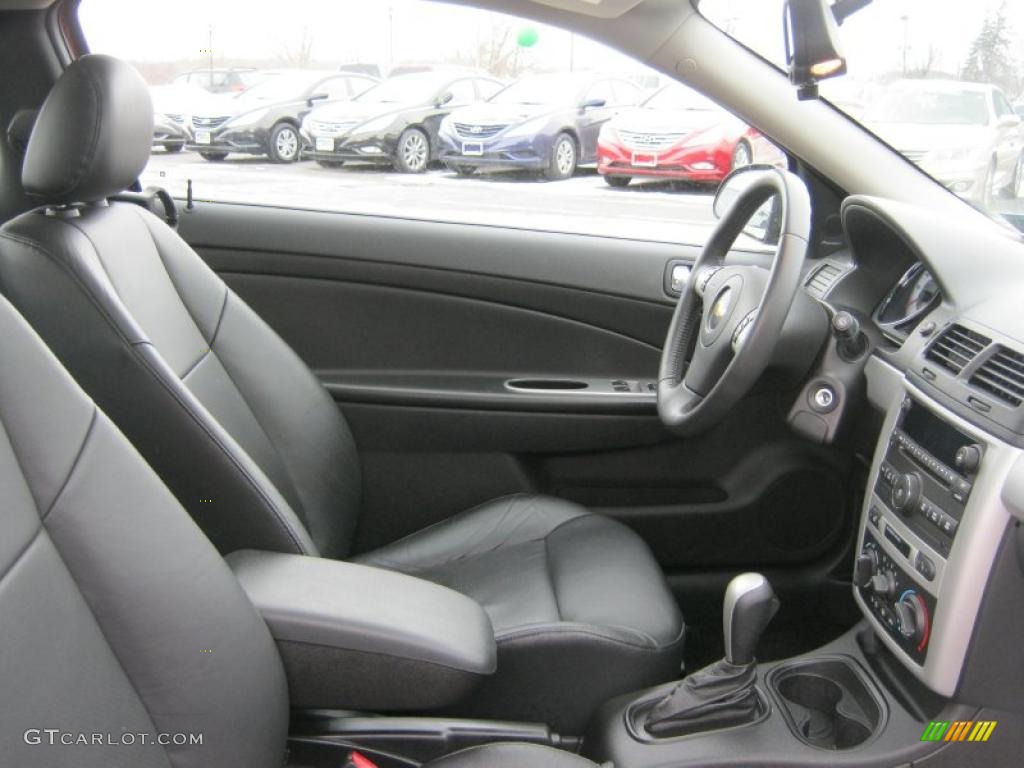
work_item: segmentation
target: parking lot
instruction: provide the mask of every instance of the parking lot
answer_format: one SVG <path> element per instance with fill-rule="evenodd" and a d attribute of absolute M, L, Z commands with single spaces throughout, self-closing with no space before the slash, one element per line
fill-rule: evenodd
<path fill-rule="evenodd" d="M 178 197 L 185 197 L 188 179 L 192 180 L 195 200 L 246 203 L 514 227 L 692 244 L 704 244 L 715 220 L 711 209 L 714 187 L 635 180 L 627 189 L 611 189 L 595 171 L 583 169 L 571 180 L 543 182 L 531 175 L 493 174 L 464 178 L 441 168 L 416 175 L 368 166 L 322 167 L 310 161 L 281 166 L 263 158 L 235 156 L 214 164 L 189 151 L 171 155 L 155 151 L 142 179 L 144 185 L 161 185 Z M 994 211 L 1024 215 L 1024 200 L 994 200 Z"/>
<path fill-rule="evenodd" d="M 581 170 L 573 179 L 555 182 L 538 181 L 535 176 L 499 174 L 463 178 L 440 168 L 416 176 L 372 167 L 323 168 L 312 161 L 280 166 L 262 158 L 231 156 L 225 162 L 211 163 L 190 152 L 168 155 L 156 150 L 142 180 L 145 185 L 161 185 L 177 196 L 184 197 L 188 179 L 192 179 L 194 199 L 260 204 L 493 225 L 627 237 L 685 243 L 703 243 L 714 220 L 711 209 L 714 188 L 660 183 L 635 183 L 624 189 L 612 189 L 594 171 Z"/>

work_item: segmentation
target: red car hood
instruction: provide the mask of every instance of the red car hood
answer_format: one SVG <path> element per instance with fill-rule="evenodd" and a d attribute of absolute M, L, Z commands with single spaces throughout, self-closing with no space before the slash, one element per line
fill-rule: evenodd
<path fill-rule="evenodd" d="M 743 125 L 728 113 L 724 111 L 696 110 L 657 110 L 641 108 L 635 108 L 621 113 L 611 121 L 611 125 L 615 130 L 637 133 L 680 133 L 688 136 L 723 126 L 732 131 L 742 132 Z"/>

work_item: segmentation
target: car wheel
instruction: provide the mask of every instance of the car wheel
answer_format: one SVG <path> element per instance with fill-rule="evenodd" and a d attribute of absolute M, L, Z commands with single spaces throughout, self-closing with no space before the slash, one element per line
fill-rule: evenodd
<path fill-rule="evenodd" d="M 610 186 L 617 188 L 623 188 L 629 185 L 632 177 L 626 176 L 605 175 L 604 178 L 605 182 Z"/>
<path fill-rule="evenodd" d="M 575 142 L 569 134 L 561 132 L 556 138 L 552 146 L 549 164 L 544 173 L 545 178 L 552 181 L 568 179 L 575 173 L 577 162 L 577 150 Z"/>
<path fill-rule="evenodd" d="M 321 167 L 328 168 L 338 168 L 343 167 L 344 161 L 327 160 L 318 160 L 316 161 Z"/>
<path fill-rule="evenodd" d="M 271 160 L 278 163 L 291 163 L 298 160 L 301 146 L 301 142 L 298 131 L 292 124 L 282 122 L 275 126 L 270 133 L 268 153 Z"/>
<path fill-rule="evenodd" d="M 227 152 L 199 152 L 200 156 L 204 159 L 211 162 L 222 162 L 227 158 L 228 154 Z"/>
<path fill-rule="evenodd" d="M 398 142 L 395 162 L 397 169 L 405 173 L 421 173 L 426 170 L 430 159 L 430 152 L 429 139 L 423 131 L 417 128 L 408 128 L 401 135 Z"/>
<path fill-rule="evenodd" d="M 476 168 L 474 166 L 461 165 L 453 167 L 455 171 L 459 176 L 466 177 L 472 176 L 476 172 Z"/>
<path fill-rule="evenodd" d="M 731 168 L 732 170 L 752 164 L 753 159 L 750 145 L 745 141 L 741 140 L 734 149 L 731 160 Z"/>
<path fill-rule="evenodd" d="M 176 144 L 169 144 L 164 147 L 166 153 L 171 154 L 177 153 L 181 152 L 184 148 L 184 143 L 178 143 Z"/>

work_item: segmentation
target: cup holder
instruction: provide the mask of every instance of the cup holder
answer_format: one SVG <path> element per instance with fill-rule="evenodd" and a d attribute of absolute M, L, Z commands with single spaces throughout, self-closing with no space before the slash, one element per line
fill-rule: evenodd
<path fill-rule="evenodd" d="M 770 685 L 791 730 L 802 741 L 814 747 L 831 750 L 848 750 L 863 745 L 877 734 L 883 722 L 883 709 L 880 700 L 853 662 L 843 658 L 827 658 L 798 662 L 776 668 L 770 676 Z"/>

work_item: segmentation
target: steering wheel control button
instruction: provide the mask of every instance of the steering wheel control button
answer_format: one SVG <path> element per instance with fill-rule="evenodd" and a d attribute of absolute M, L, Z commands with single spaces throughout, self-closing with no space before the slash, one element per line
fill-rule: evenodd
<path fill-rule="evenodd" d="M 838 394 L 833 386 L 824 382 L 819 382 L 812 386 L 809 399 L 811 408 L 818 413 L 823 414 L 830 413 L 837 407 L 839 399 Z"/>
<path fill-rule="evenodd" d="M 734 331 L 731 343 L 734 352 L 737 352 L 745 343 L 752 331 L 753 324 L 756 317 L 756 310 L 747 314 L 740 322 Z"/>
<path fill-rule="evenodd" d="M 703 297 L 708 284 L 717 272 L 720 271 L 721 267 L 706 267 L 700 271 L 696 278 L 694 285 L 697 294 Z"/>

